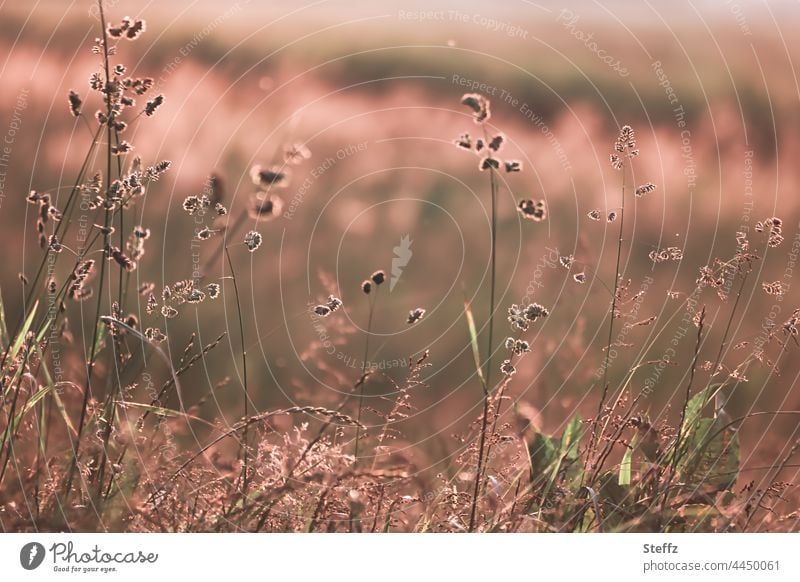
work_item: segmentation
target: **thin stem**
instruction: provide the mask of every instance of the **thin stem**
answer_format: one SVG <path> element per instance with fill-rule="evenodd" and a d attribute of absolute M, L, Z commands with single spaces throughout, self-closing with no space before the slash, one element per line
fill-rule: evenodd
<path fill-rule="evenodd" d="M 380 286 L 375 285 L 375 300 L 369 300 L 370 305 L 366 335 L 364 359 L 362 364 L 361 377 L 362 381 L 360 382 L 357 418 L 358 426 L 357 424 L 354 448 L 354 465 L 358 464 L 358 458 L 360 438 L 360 428 L 363 404 L 363 399 L 366 381 L 365 377 L 369 352 L 369 348 L 372 326 L 375 305 L 377 301 L 377 294 Z"/>
<path fill-rule="evenodd" d="M 747 270 L 742 278 L 732 310 L 728 319 L 721 343 L 712 370 L 712 377 L 716 374 L 723 357 L 725 347 L 728 341 L 728 337 L 743 290 L 751 270 Z M 721 389 L 715 395 L 714 413 L 716 417 L 722 409 L 727 400 Z"/>
<path fill-rule="evenodd" d="M 608 390 L 608 385 L 607 381 L 610 364 L 610 350 L 613 337 L 614 320 L 616 313 L 618 289 L 620 274 L 619 272 L 622 252 L 624 228 L 625 208 L 625 166 L 623 166 L 622 171 L 621 203 L 620 208 L 620 218 L 619 233 L 615 268 L 614 287 L 612 296 L 611 313 L 607 343 L 605 353 L 605 359 L 602 386 L 603 384 L 603 391 L 598 410 L 598 419 L 602 413 L 602 409 L 606 399 Z"/>
<path fill-rule="evenodd" d="M 240 339 L 242 350 L 243 380 L 244 394 L 244 418 L 247 419 L 249 415 L 249 396 L 247 374 L 247 368 L 246 347 L 244 339 L 244 326 L 241 308 L 240 297 L 232 261 L 229 252 L 229 248 L 225 246 L 225 252 L 233 283 L 239 323 Z M 249 459 L 248 446 L 248 430 L 249 424 L 245 424 L 243 434 L 243 465 L 244 469 L 243 480 L 243 491 L 246 495 L 247 490 L 248 466 Z"/>
<path fill-rule="evenodd" d="M 470 513 L 470 517 L 468 531 L 470 532 L 474 531 L 478 497 L 480 488 L 481 479 L 481 475 L 483 468 L 483 459 L 486 442 L 486 435 L 488 423 L 489 401 L 489 394 L 487 390 L 484 393 L 482 418 L 480 435 L 478 457 Z"/>
<path fill-rule="evenodd" d="M 624 163 L 622 168 L 620 216 L 619 233 L 615 266 L 614 287 L 612 295 L 611 312 L 609 326 L 609 330 L 605 352 L 603 376 L 602 383 L 602 393 L 597 412 L 588 449 L 591 455 L 596 440 L 599 438 L 597 431 L 598 424 L 602 416 L 603 410 L 608 394 L 608 369 L 611 364 L 610 353 L 613 336 L 614 320 L 616 312 L 618 290 L 620 274 L 619 273 L 622 251 L 624 229 L 625 205 L 625 191 L 626 185 L 625 174 L 626 166 Z"/>
<path fill-rule="evenodd" d="M 493 349 L 493 328 L 495 309 L 496 281 L 496 255 L 497 223 L 497 187 L 494 167 L 489 168 L 491 199 L 491 217 L 490 236 L 491 240 L 490 259 L 490 296 L 488 326 L 488 349 L 486 361 L 486 371 L 485 373 L 487 385 L 491 385 L 491 380 Z M 483 128 L 485 141 L 489 142 L 488 135 L 485 124 Z M 491 152 L 487 156 L 492 159 Z"/>
<path fill-rule="evenodd" d="M 666 508 L 668 497 L 667 493 L 671 487 L 677 469 L 677 465 L 680 457 L 687 410 L 691 395 L 691 391 L 695 376 L 697 363 L 702 342 L 702 335 L 705 317 L 705 305 L 700 312 L 697 335 L 690 373 L 690 377 L 686 387 L 685 396 L 672 455 L 672 460 L 670 466 L 670 471 L 662 501 L 661 512 L 663 513 Z"/>

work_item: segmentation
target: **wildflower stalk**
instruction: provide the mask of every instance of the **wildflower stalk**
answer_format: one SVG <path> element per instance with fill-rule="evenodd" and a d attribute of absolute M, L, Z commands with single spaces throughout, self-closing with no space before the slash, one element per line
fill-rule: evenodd
<path fill-rule="evenodd" d="M 621 195 L 619 231 L 615 266 L 614 285 L 612 294 L 611 313 L 609 325 L 609 330 L 605 352 L 605 358 L 602 385 L 602 395 L 598 407 L 597 415 L 598 421 L 601 416 L 608 392 L 608 370 L 611 364 L 610 357 L 610 350 L 613 338 L 614 321 L 616 313 L 619 285 L 620 274 L 619 272 L 621 260 L 623 242 L 625 210 L 625 192 L 626 188 L 625 171 L 625 165 L 623 165 L 622 172 Z"/>
<path fill-rule="evenodd" d="M 361 432 L 360 430 L 364 393 L 366 382 L 367 365 L 369 353 L 369 349 L 374 311 L 377 300 L 377 294 L 379 289 L 379 285 L 375 285 L 375 294 L 373 300 L 368 294 L 369 308 L 368 323 L 366 333 L 364 357 L 361 372 L 361 379 L 359 389 L 358 409 L 356 418 L 357 423 L 354 447 L 354 465 L 358 465 L 359 455 L 359 448 Z"/>
<path fill-rule="evenodd" d="M 492 360 L 494 348 L 493 343 L 493 328 L 495 309 L 496 279 L 496 250 L 497 228 L 497 187 L 494 167 L 490 166 L 489 171 L 491 198 L 491 215 L 490 236 L 491 240 L 490 259 L 490 296 L 488 326 L 488 348 L 486 366 L 486 384 L 491 385 Z M 485 123 L 483 126 L 485 141 L 489 141 Z M 493 155 L 489 152 L 488 156 L 491 160 Z"/>
<path fill-rule="evenodd" d="M 619 226 L 610 318 L 604 361 L 602 381 L 602 391 L 590 440 L 588 450 L 592 453 L 597 440 L 601 438 L 607 424 L 603 428 L 599 435 L 597 429 L 603 414 L 609 391 L 608 372 L 612 362 L 610 357 L 614 328 L 614 320 L 616 316 L 619 296 L 620 267 L 623 247 L 624 235 L 626 188 L 626 174 L 632 163 L 632 159 L 639 154 L 636 144 L 634 130 L 626 124 L 621 130 L 614 144 L 614 153 L 610 157 L 611 167 L 622 172 L 621 181 L 619 215 Z M 635 189 L 635 196 L 639 197 L 650 192 L 656 188 L 653 184 L 648 183 Z"/>
<path fill-rule="evenodd" d="M 84 387 L 84 394 L 75 442 L 72 448 L 72 459 L 64 488 L 65 497 L 69 499 L 72 483 L 79 459 L 80 448 L 91 392 L 91 382 L 97 354 L 97 338 L 100 328 L 100 318 L 105 280 L 106 260 L 102 260 L 100 265 L 98 298 L 94 321 L 90 355 L 87 365 L 86 381 Z M 111 195 L 112 146 L 112 130 L 109 122 L 112 116 L 111 92 L 109 86 L 111 78 L 109 60 L 108 38 L 103 4 L 103 0 L 98 0 L 98 5 L 102 35 L 103 63 L 106 83 L 105 96 L 107 119 L 106 169 L 106 199 Z M 111 210 L 106 204 L 104 223 L 104 249 L 108 247 L 109 229 Z"/>

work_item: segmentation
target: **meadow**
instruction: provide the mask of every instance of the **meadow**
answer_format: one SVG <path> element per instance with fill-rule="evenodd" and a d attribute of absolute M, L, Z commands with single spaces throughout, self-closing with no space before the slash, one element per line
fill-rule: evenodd
<path fill-rule="evenodd" d="M 109 0 L 1 7 L 0 198 L 0 243 L 6 251 L 0 269 L 0 522 L 3 531 L 513 532 L 798 531 L 800 408 L 797 358 L 800 297 L 793 288 L 800 246 L 797 81 L 792 64 L 799 48 L 785 29 L 797 10 L 780 3 L 768 17 L 727 7 L 707 14 L 573 2 L 569 8 L 502 3 L 490 14 L 478 4 L 402 10 L 391 3 L 355 7 L 227 2 L 166 6 Z"/>

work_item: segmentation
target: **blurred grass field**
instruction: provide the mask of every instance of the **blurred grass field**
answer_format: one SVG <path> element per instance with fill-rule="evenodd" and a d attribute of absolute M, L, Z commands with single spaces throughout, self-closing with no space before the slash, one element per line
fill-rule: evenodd
<path fill-rule="evenodd" d="M 486 191 L 475 161 L 456 150 L 451 141 L 474 126 L 457 102 L 466 90 L 460 79 L 495 88 L 492 123 L 507 135 L 509 155 L 524 161 L 526 172 L 509 178 L 500 201 L 499 312 L 527 295 L 551 307 L 552 315 L 537 331 L 534 354 L 521 367 L 513 395 L 539 408 L 542 426 L 557 431 L 576 407 L 589 417 L 596 406 L 592 373 L 601 364 L 608 276 L 578 286 L 552 258 L 572 253 L 601 274 L 613 271 L 616 225 L 587 222 L 587 211 L 614 208 L 618 184 L 606 156 L 619 124 L 636 126 L 644 156 L 635 170 L 660 185 L 657 192 L 635 208 L 633 246 L 623 259 L 624 279 L 656 278 L 639 313 L 658 316 L 658 325 L 631 331 L 637 344 L 651 341 L 654 358 L 668 348 L 680 306 L 667 300 L 667 291 L 691 292 L 699 266 L 733 252 L 741 223 L 778 215 L 786 221 L 790 245 L 799 225 L 800 151 L 797 62 L 796 10 L 788 1 L 765 10 L 758 3 L 741 2 L 741 17 L 718 3 L 671 3 L 669 14 L 639 4 L 576 2 L 567 9 L 518 3 L 442 3 L 443 17 L 404 16 L 390 4 L 325 3 L 302 8 L 288 2 L 262 4 L 240 0 L 176 6 L 139 1 L 109 8 L 116 16 L 148 14 L 147 42 L 133 46 L 126 62 L 139 74 L 150 74 L 168 98 L 159 117 L 131 139 L 150 160 L 171 159 L 174 169 L 148 193 L 141 220 L 155 226 L 150 250 L 160 258 L 134 274 L 139 281 L 167 282 L 189 276 L 196 267 L 188 242 L 193 226 L 179 209 L 184 196 L 200 192 L 212 170 L 224 176 L 231 208 L 242 207 L 252 190 L 248 174 L 251 164 L 275 162 L 284 143 L 304 142 L 313 154 L 283 193 L 287 215 L 265 225 L 265 254 L 240 258 L 236 267 L 252 281 L 243 291 L 258 388 L 253 397 L 258 407 L 335 402 L 335 389 L 358 377 L 367 309 L 357 285 L 373 270 L 390 270 L 394 249 L 405 235 L 413 239 L 413 256 L 393 292 L 381 298 L 375 324 L 378 353 L 372 358 L 388 380 L 370 395 L 377 408 L 405 373 L 405 359 L 429 347 L 433 365 L 418 396 L 421 410 L 400 427 L 409 441 L 426 443 L 428 461 L 435 461 L 443 443 L 475 416 L 478 394 L 463 319 L 463 297 L 472 298 L 476 312 L 485 313 L 489 244 Z M 86 148 L 88 131 L 65 114 L 67 90 L 84 86 L 97 61 L 85 46 L 96 33 L 85 2 L 0 5 L 0 122 L 11 118 L 19 94 L 28 95 L 2 202 L 0 281 L 7 310 L 21 313 L 20 274 L 37 264 L 36 235 L 26 218 L 25 194 L 31 189 L 68 188 L 81 160 L 69 152 Z M 731 415 L 749 410 L 800 409 L 797 362 L 793 360 L 763 389 L 764 369 L 734 395 Z M 737 342 L 756 336 L 775 299 L 761 294 L 756 281 L 780 279 L 790 267 L 784 254 L 768 252 L 746 293 L 747 311 L 734 325 Z M 742 427 L 745 457 L 753 468 L 772 463 L 786 443 L 769 435 L 795 430 L 796 419 L 764 417 Z M 170 349 L 178 353 L 192 330 L 208 341 L 232 324 L 232 305 L 227 302 L 173 328 Z M 349 308 L 347 327 L 322 331 L 307 317 L 308 306 L 323 299 L 335 290 Z M 230 344 L 190 376 L 199 394 L 220 378 L 236 373 Z M 685 371 L 666 368 L 645 408 L 656 414 L 678 415 L 669 408 Z M 550 220 L 540 225 L 520 222 L 514 206 L 519 198 L 546 198 Z M 720 339 L 730 306 L 707 297 L 712 338 Z M 647 252 L 671 245 L 684 247 L 685 261 L 653 266 Z M 520 36 L 510 37 L 472 19 L 475 13 L 520 27 Z M 201 266 L 208 276 L 221 273 L 222 263 L 211 244 Z M 430 310 L 423 324 L 407 330 L 405 313 L 420 305 Z M 630 73 L 623 76 L 603 62 L 587 43 L 594 42 Z M 622 377 L 633 358 L 633 351 L 616 361 L 611 376 Z M 791 286 L 782 305 L 788 317 L 798 296 Z M 219 411 L 235 416 L 228 408 L 235 395 L 220 395 Z M 691 358 L 692 341 L 681 341 L 678 357 Z"/>

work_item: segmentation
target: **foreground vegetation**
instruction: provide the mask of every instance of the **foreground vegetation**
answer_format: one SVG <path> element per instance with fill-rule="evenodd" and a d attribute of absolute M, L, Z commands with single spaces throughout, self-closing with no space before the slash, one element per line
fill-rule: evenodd
<path fill-rule="evenodd" d="M 634 179 L 639 150 L 633 128 L 624 125 L 608 147 L 609 163 L 619 176 L 618 206 L 589 211 L 586 223 L 601 221 L 618 228 L 614 271 L 594 273 L 587 257 L 560 256 L 558 261 L 577 287 L 595 279 L 607 289 L 607 337 L 589 394 L 598 403 L 593 418 L 563 418 L 564 431 L 555 435 L 542 433 L 533 407 L 509 396 L 523 358 L 537 348 L 535 331 L 552 308 L 532 301 L 498 306 L 496 271 L 500 191 L 525 167 L 504 155 L 506 138 L 491 123 L 491 103 L 483 94 L 465 94 L 460 102 L 475 122 L 453 144 L 475 159 L 463 167 L 484 177 L 490 216 L 490 258 L 486 314 L 463 302 L 464 341 L 474 359 L 474 387 L 482 402 L 468 433 L 454 437 L 447 473 L 425 479 L 393 426 L 415 410 L 415 390 L 423 385 L 431 356 L 426 349 L 407 357 L 407 375 L 383 411 L 365 404 L 365 388 L 387 380 L 369 363 L 375 305 L 389 282 L 381 270 L 321 290 L 308 315 L 335 334 L 350 306 L 343 304 L 337 285 L 360 288 L 370 312 L 365 331 L 363 364 L 333 408 L 315 402 L 262 412 L 252 407 L 253 379 L 248 376 L 247 348 L 252 324 L 244 314 L 234 255 L 266 252 L 263 225 L 280 217 L 292 171 L 312 156 L 303 143 L 283 143 L 280 158 L 250 171 L 255 190 L 244 212 L 229 207 L 222 177 L 212 174 L 204 191 L 181 202 L 207 267 L 188 278 L 163 283 L 135 282 L 133 275 L 145 259 L 151 229 L 138 223 L 145 195 L 171 166 L 169 160 L 147 162 L 124 137 L 157 113 L 166 98 L 155 93 L 152 79 L 135 77 L 116 56 L 146 32 L 143 20 L 128 19 L 108 24 L 101 0 L 97 6 L 103 32 L 92 48 L 101 64 L 89 81 L 89 93 L 69 92 L 69 112 L 93 134 L 92 142 L 66 201 L 49 191 L 29 192 L 42 257 L 36 272 L 22 275 L 25 297 L 23 313 L 9 313 L 1 306 L 0 522 L 4 531 L 565 531 L 736 531 L 797 529 L 797 511 L 783 495 L 792 484 L 775 481 L 759 486 L 740 477 L 740 427 L 750 416 L 793 414 L 782 410 L 733 419 L 727 412 L 729 398 L 757 365 L 773 377 L 797 345 L 799 310 L 766 327 L 755 341 L 734 338 L 731 323 L 741 312 L 742 290 L 768 249 L 783 245 L 782 220 L 767 216 L 750 232 L 736 232 L 736 253 L 698 267 L 694 288 L 671 291 L 668 300 L 682 303 L 675 337 L 691 337 L 695 348 L 689 361 L 675 361 L 667 354 L 653 361 L 645 348 L 619 379 L 610 372 L 632 329 L 654 325 L 656 317 L 638 313 L 649 278 L 633 283 L 620 273 L 622 257 L 635 251 L 626 216 L 634 204 L 646 204 L 657 185 Z M 206 395 L 185 389 L 181 380 L 224 341 L 236 346 L 241 408 L 236 422 L 204 420 L 204 406 L 232 381 L 223 377 Z M 668 365 L 683 369 L 676 423 L 648 417 L 643 401 L 653 387 L 634 378 L 639 369 L 662 369 Z M 191 335 L 177 352 L 168 322 L 201 312 L 211 301 L 226 301 L 232 308 L 231 326 L 208 344 Z M 708 346 L 707 304 L 717 301 L 731 305 L 721 345 Z M 526 229 L 551 218 L 545 200 L 521 199 L 515 210 Z M 652 263 L 688 260 L 673 246 L 649 251 Z M 792 463 L 800 441 L 788 442 L 774 475 Z M 417 325 L 426 315 L 425 305 L 408 312 L 407 325 Z M 762 281 L 763 293 L 782 296 L 781 282 Z M 208 267 L 221 257 L 226 270 L 215 278 Z M 73 341 L 78 329 L 89 329 L 86 347 Z M 731 364 L 730 347 L 745 355 Z"/>

